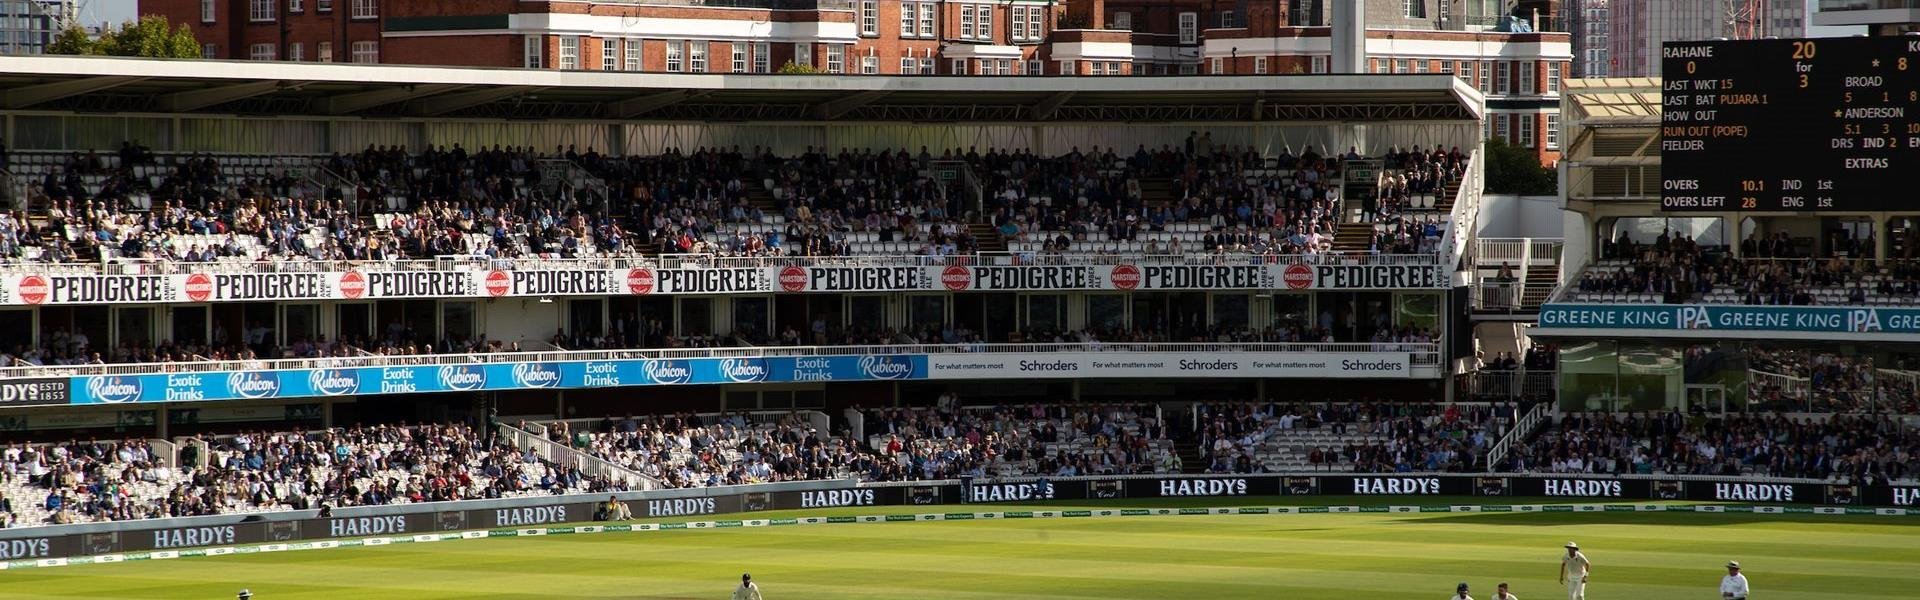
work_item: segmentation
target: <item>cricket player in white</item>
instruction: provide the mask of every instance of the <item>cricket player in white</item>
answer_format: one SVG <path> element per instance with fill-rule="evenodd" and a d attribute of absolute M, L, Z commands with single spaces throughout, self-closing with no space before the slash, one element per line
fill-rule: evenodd
<path fill-rule="evenodd" d="M 1509 592 L 1509 585 L 1504 582 L 1499 584 L 1498 585 L 1493 600 L 1519 600 L 1518 597 Z"/>
<path fill-rule="evenodd" d="M 1560 581 L 1567 586 L 1569 600 L 1585 600 L 1584 592 L 1590 571 L 1590 562 L 1586 556 L 1580 552 L 1578 545 L 1573 542 L 1568 542 L 1565 546 L 1567 554 L 1562 561 L 1560 573 Z"/>
<path fill-rule="evenodd" d="M 738 588 L 732 593 L 732 600 L 762 600 L 762 596 L 758 587 L 751 579 L 750 574 L 742 574 L 742 582 Z"/>
<path fill-rule="evenodd" d="M 1469 586 L 1467 583 L 1463 582 L 1457 585 L 1456 591 L 1456 595 L 1451 598 L 1451 600 L 1475 600 L 1468 594 L 1469 590 Z"/>
<path fill-rule="evenodd" d="M 1740 564 L 1736 561 L 1730 561 L 1726 566 L 1728 573 L 1723 579 L 1720 588 L 1723 600 L 1746 600 L 1749 592 L 1749 586 L 1747 578 L 1742 574 Z"/>

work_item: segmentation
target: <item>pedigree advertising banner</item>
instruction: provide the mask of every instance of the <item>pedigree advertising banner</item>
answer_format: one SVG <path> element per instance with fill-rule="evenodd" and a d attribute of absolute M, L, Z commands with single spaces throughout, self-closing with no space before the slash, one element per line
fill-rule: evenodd
<path fill-rule="evenodd" d="M 1444 268 L 1424 265 L 1353 265 L 1262 262 L 1258 264 L 1179 265 L 877 266 L 838 267 L 794 266 L 719 268 L 550 269 L 416 271 L 360 270 L 271 273 L 106 274 L 0 274 L 0 305 L 43 305 L 193 303 L 229 301 L 334 300 L 474 297 L 480 298 L 517 297 L 769 293 L 927 291 L 1340 290 L 1443 289 L 1449 284 Z"/>

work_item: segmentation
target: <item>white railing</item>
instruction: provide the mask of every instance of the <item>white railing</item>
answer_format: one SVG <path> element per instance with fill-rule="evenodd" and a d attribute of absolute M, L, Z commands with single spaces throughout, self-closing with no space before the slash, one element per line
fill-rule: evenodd
<path fill-rule="evenodd" d="M 1534 405 L 1526 414 L 1519 416 L 1514 424 L 1487 453 L 1484 467 L 1487 472 L 1498 472 L 1498 466 L 1507 456 L 1515 445 L 1522 442 L 1533 433 L 1546 418 L 1551 402 L 1542 402 Z"/>
<path fill-rule="evenodd" d="M 1100 254 L 1046 254 L 1011 252 L 985 252 L 967 255 L 729 256 L 706 254 L 685 254 L 609 256 L 590 258 L 542 258 L 494 259 L 482 256 L 446 256 L 437 258 L 376 261 L 320 260 L 293 258 L 283 260 L 193 263 L 160 260 L 117 258 L 105 263 L 49 263 L 15 262 L 0 264 L 0 273 L 61 274 L 95 274 L 292 273 L 361 271 L 406 272 L 498 270 L 586 270 L 644 268 L 698 268 L 888 266 L 954 266 L 1087 265 L 1214 265 L 1299 263 L 1313 265 L 1440 265 L 1438 254 L 1385 255 L 1351 255 L 1333 254 L 1299 255 L 1235 253 L 1146 254 L 1142 253 Z"/>
<path fill-rule="evenodd" d="M 1476 250 L 1475 255 L 1475 264 L 1481 266 L 1496 267 L 1503 263 L 1517 265 L 1524 264 L 1528 243 L 1527 238 L 1479 238 L 1474 241 Z"/>
<path fill-rule="evenodd" d="M 1441 263 L 1451 269 L 1459 268 L 1462 253 L 1475 228 L 1480 205 L 1483 166 L 1480 152 L 1476 149 L 1470 156 L 1453 204 L 1449 222 L 1449 232 L 1439 252 Z"/>
<path fill-rule="evenodd" d="M 630 489 L 643 490 L 662 489 L 662 485 L 658 480 L 639 472 L 624 468 L 585 452 L 578 451 L 567 445 L 545 438 L 546 428 L 540 426 L 540 432 L 536 433 L 501 423 L 497 425 L 498 433 L 515 447 L 530 451 L 543 460 L 556 464 L 571 466 L 591 476 L 602 477 L 614 482 L 625 484 Z"/>
<path fill-rule="evenodd" d="M 26 377 L 49 377 L 238 371 L 491 364 L 496 363 L 706 358 L 985 353 L 1111 352 L 1118 353 L 1141 352 L 1175 353 L 1294 352 L 1338 353 L 1409 352 L 1415 366 L 1438 365 L 1439 345 L 1412 343 L 1308 343 L 1286 342 L 1168 343 L 1092 343 L 1004 343 L 824 346 L 767 346 L 708 348 L 604 350 L 418 355 L 386 355 L 263 360 L 25 366 L 0 368 L 0 379 Z"/>

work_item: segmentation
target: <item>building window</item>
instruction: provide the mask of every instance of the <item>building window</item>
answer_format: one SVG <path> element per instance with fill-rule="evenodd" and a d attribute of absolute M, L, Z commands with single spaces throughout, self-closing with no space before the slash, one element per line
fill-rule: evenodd
<path fill-rule="evenodd" d="M 575 70 L 580 68 L 579 55 L 580 38 L 576 36 L 561 36 L 559 40 L 557 67 L 562 70 Z"/>
<path fill-rule="evenodd" d="M 1503 61 L 1495 62 L 1495 87 L 1496 93 L 1503 94 L 1512 94 L 1511 79 L 1511 68 L 1507 62 Z"/>
<path fill-rule="evenodd" d="M 1132 17 L 1131 12 L 1123 11 L 1115 12 L 1111 27 L 1116 30 L 1128 31 L 1132 30 Z"/>
<path fill-rule="evenodd" d="M 826 70 L 828 73 L 839 74 L 844 72 L 844 62 L 845 46 L 840 44 L 829 44 L 826 48 Z"/>
<path fill-rule="evenodd" d="M 1517 63 L 1519 70 L 1518 77 L 1517 93 L 1524 95 L 1534 95 L 1538 93 L 1534 85 L 1536 63 L 1529 61 Z"/>
<path fill-rule="evenodd" d="M 200 5 L 201 14 L 200 19 L 203 23 L 215 23 L 216 17 L 215 0 L 201 0 Z"/>
<path fill-rule="evenodd" d="M 639 71 L 643 70 L 643 40 L 637 39 L 625 39 L 624 56 L 625 70 L 632 71 Z"/>
<path fill-rule="evenodd" d="M 619 71 L 621 64 L 619 49 L 619 40 L 612 38 L 602 38 L 600 42 L 601 52 L 601 71 Z"/>
<path fill-rule="evenodd" d="M 1414 73 L 1419 74 L 1425 74 L 1430 72 L 1430 61 L 1425 59 L 1416 59 L 1413 61 Z"/>
<path fill-rule="evenodd" d="M 1182 12 L 1178 14 L 1178 42 L 1182 44 L 1192 44 L 1197 43 L 1197 37 L 1198 33 L 1197 24 L 1198 17 L 1197 13 L 1191 12 Z"/>
<path fill-rule="evenodd" d="M 329 13 L 333 10 L 333 0 L 316 0 L 316 9 L 318 12 Z"/>
<path fill-rule="evenodd" d="M 1178 74 L 1183 75 L 1192 75 L 1197 74 L 1198 69 L 1198 65 L 1194 63 L 1188 62 L 1179 65 Z"/>
<path fill-rule="evenodd" d="M 1453 61 L 1447 61 L 1443 60 L 1439 61 L 1440 73 L 1445 74 L 1454 74 L 1454 65 Z"/>
<path fill-rule="evenodd" d="M 218 46 L 215 44 L 207 43 L 209 44 L 203 44 L 201 50 L 203 58 L 210 59 L 217 58 Z"/>
<path fill-rule="evenodd" d="M 1025 74 L 1031 76 L 1044 74 L 1044 63 L 1039 60 L 1031 60 L 1027 62 Z"/>
<path fill-rule="evenodd" d="M 1531 148 L 1535 146 L 1534 131 L 1535 120 L 1533 114 L 1529 113 L 1515 116 L 1518 122 L 1518 145 L 1524 147 Z"/>
<path fill-rule="evenodd" d="M 877 56 L 869 56 L 861 56 L 861 73 L 865 75 L 874 75 L 879 74 L 879 65 Z"/>
<path fill-rule="evenodd" d="M 771 57 L 770 48 L 770 44 L 766 42 L 755 42 L 752 49 L 753 53 L 753 72 L 758 73 L 769 73 Z"/>
<path fill-rule="evenodd" d="M 900 26 L 899 35 L 902 37 L 916 37 L 916 16 L 917 4 L 912 2 L 905 2 L 900 5 Z"/>
<path fill-rule="evenodd" d="M 937 66 L 936 60 L 931 55 L 931 50 L 928 55 L 924 56 L 920 59 L 920 73 L 923 75 L 932 75 L 936 74 Z"/>
<path fill-rule="evenodd" d="M 794 43 L 794 57 L 793 62 L 800 66 L 812 66 L 814 58 L 810 43 Z"/>
<path fill-rule="evenodd" d="M 1029 17 L 1027 24 L 1027 36 L 1030 41 L 1038 42 L 1043 39 L 1045 28 L 1044 18 L 1045 12 L 1041 7 L 1032 7 L 1028 9 Z"/>
<path fill-rule="evenodd" d="M 918 70 L 917 60 L 911 56 L 903 56 L 900 60 L 900 74 L 916 74 Z"/>
<path fill-rule="evenodd" d="M 1254 70 L 1255 74 L 1264 75 L 1268 73 L 1268 59 L 1264 56 L 1258 56 L 1254 58 Z"/>
<path fill-rule="evenodd" d="M 276 0 L 249 0 L 249 21 L 271 21 L 275 19 L 276 5 Z"/>
<path fill-rule="evenodd" d="M 1311 63 L 1310 67 L 1311 73 L 1318 74 L 1328 73 L 1330 57 L 1323 55 L 1315 55 L 1311 57 Z"/>
<path fill-rule="evenodd" d="M 1233 10 L 1224 10 L 1219 12 L 1219 27 L 1224 29 L 1236 27 L 1235 14 Z"/>
<path fill-rule="evenodd" d="M 1025 24 L 1027 16 L 1027 8 L 1020 6 L 1013 6 L 1011 9 L 1011 14 L 1009 34 L 1011 39 L 1016 42 L 1026 41 Z"/>
<path fill-rule="evenodd" d="M 1557 61 L 1547 62 L 1547 93 L 1556 94 L 1560 92 L 1563 63 Z"/>
<path fill-rule="evenodd" d="M 286 60 L 295 62 L 304 61 L 304 51 L 303 44 L 298 42 L 288 44 Z"/>
<path fill-rule="evenodd" d="M 1115 61 L 1105 62 L 1106 74 L 1110 76 L 1116 76 L 1121 74 L 1120 62 Z"/>
<path fill-rule="evenodd" d="M 303 0 L 287 0 L 287 13 L 298 13 L 303 12 L 304 8 Z"/>
<path fill-rule="evenodd" d="M 534 35 L 528 35 L 523 38 L 523 67 L 531 69 L 543 68 L 544 41 L 542 36 Z"/>
<path fill-rule="evenodd" d="M 683 41 L 667 41 L 665 45 L 665 51 L 666 71 L 675 73 L 684 71 L 683 54 Z"/>
<path fill-rule="evenodd" d="M 370 19 L 377 18 L 378 14 L 377 5 L 377 0 L 352 0 L 352 19 Z"/>
<path fill-rule="evenodd" d="M 1502 114 L 1495 114 L 1490 117 L 1494 119 L 1495 129 L 1495 138 L 1501 140 L 1502 142 L 1511 144 L 1512 140 L 1509 137 L 1509 123 L 1507 119 L 1508 115 Z"/>
<path fill-rule="evenodd" d="M 253 44 L 250 47 L 249 59 L 257 61 L 267 61 L 274 60 L 274 46 L 271 44 Z"/>
<path fill-rule="evenodd" d="M 963 39 L 972 39 L 974 35 L 975 6 L 968 4 L 961 7 L 961 33 L 960 37 Z"/>
<path fill-rule="evenodd" d="M 688 42 L 688 71 L 695 73 L 708 73 L 707 59 L 709 47 L 709 42 L 705 41 Z"/>
<path fill-rule="evenodd" d="M 1217 57 L 1213 57 L 1210 62 L 1210 73 L 1216 75 L 1224 74 L 1224 59 Z"/>
<path fill-rule="evenodd" d="M 1406 18 L 1426 18 L 1426 11 L 1425 0 L 1402 0 L 1403 13 Z"/>
<path fill-rule="evenodd" d="M 878 0 L 860 0 L 859 7 L 860 31 L 862 36 L 874 37 L 878 36 Z"/>
<path fill-rule="evenodd" d="M 352 43 L 351 49 L 352 53 L 352 62 L 359 64 L 375 64 L 379 63 L 379 43 L 376 41 L 357 41 Z"/>
<path fill-rule="evenodd" d="M 334 62 L 332 42 L 320 42 L 317 47 L 316 52 L 316 60 L 320 62 Z"/>
<path fill-rule="evenodd" d="M 1466 81 L 1468 85 L 1472 85 L 1473 75 L 1473 64 L 1465 61 L 1454 61 L 1453 71 L 1462 79 Z"/>
<path fill-rule="evenodd" d="M 967 61 L 964 59 L 952 59 L 950 62 L 950 70 L 949 74 L 969 74 L 967 66 Z"/>
<path fill-rule="evenodd" d="M 978 8 L 978 16 L 977 39 L 990 41 L 993 40 L 993 7 L 990 5 L 983 5 Z"/>
<path fill-rule="evenodd" d="M 1549 150 L 1559 150 L 1559 133 L 1560 115 L 1556 113 L 1547 113 L 1546 116 L 1545 147 Z"/>
<path fill-rule="evenodd" d="M 1392 65 L 1392 72 L 1396 74 L 1404 74 L 1408 72 L 1408 61 L 1405 59 L 1395 59 L 1391 61 Z"/>
<path fill-rule="evenodd" d="M 730 44 L 731 52 L 731 72 L 736 73 L 743 73 L 747 72 L 748 66 L 748 43 L 736 41 Z"/>

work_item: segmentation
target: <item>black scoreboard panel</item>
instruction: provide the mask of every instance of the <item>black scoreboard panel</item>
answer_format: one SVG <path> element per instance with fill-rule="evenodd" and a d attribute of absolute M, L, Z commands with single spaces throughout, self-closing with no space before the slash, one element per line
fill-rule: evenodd
<path fill-rule="evenodd" d="M 1871 211 L 1920 209 L 1913 183 L 1920 178 L 1920 37 L 1899 37 L 1689 42 L 1666 43 L 1663 49 L 1664 80 L 1661 149 L 1664 209 L 1670 211 Z"/>

